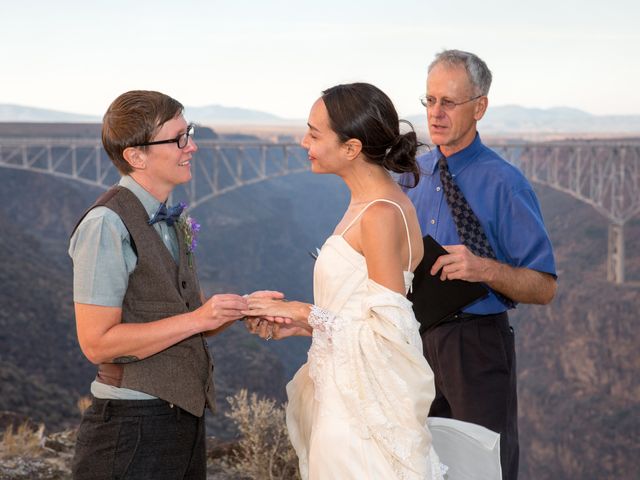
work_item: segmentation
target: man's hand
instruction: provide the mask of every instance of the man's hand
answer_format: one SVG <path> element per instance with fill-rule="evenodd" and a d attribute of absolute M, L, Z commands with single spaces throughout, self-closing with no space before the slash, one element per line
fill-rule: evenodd
<path fill-rule="evenodd" d="M 555 278 L 550 274 L 523 267 L 515 267 L 492 259 L 475 256 L 465 245 L 444 246 L 449 254 L 440 256 L 432 266 L 430 273 L 435 276 L 442 267 L 441 280 L 452 280 L 456 279 L 472 282 L 485 282 L 489 287 L 517 303 L 540 304 L 544 305 L 550 303 L 556 294 L 557 284 Z"/>
<path fill-rule="evenodd" d="M 439 257 L 433 265 L 430 271 L 431 275 L 436 275 L 442 267 L 442 271 L 440 277 L 441 280 L 450 280 L 457 279 L 472 282 L 483 282 L 488 283 L 491 281 L 492 267 L 492 263 L 498 263 L 493 260 L 476 256 L 465 245 L 452 245 L 448 246 L 444 246 L 448 253 Z"/>

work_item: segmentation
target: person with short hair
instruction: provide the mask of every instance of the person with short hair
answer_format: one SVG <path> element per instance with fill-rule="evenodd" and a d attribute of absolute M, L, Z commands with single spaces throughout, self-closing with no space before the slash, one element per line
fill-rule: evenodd
<path fill-rule="evenodd" d="M 79 429 L 72 470 L 74 479 L 95 479 L 129 478 L 154 480 L 171 479 L 206 479 L 206 466 L 204 410 L 214 410 L 213 364 L 205 337 L 217 333 L 242 316 L 248 300 L 236 294 L 217 294 L 205 301 L 200 291 L 194 258 L 194 237 L 200 227 L 183 213 L 183 205 L 167 206 L 166 202 L 174 188 L 191 180 L 191 165 L 198 147 L 193 139 L 194 127 L 185 121 L 182 104 L 167 95 L 152 91 L 129 91 L 115 99 L 104 115 L 102 133 L 104 148 L 122 176 L 118 184 L 99 197 L 81 218 L 71 236 L 69 254 L 73 261 L 75 314 L 79 344 L 87 359 L 98 366 L 98 373 L 91 386 L 92 404 L 84 413 Z M 276 292 L 261 293 L 274 298 L 282 297 Z"/>
<path fill-rule="evenodd" d="M 552 245 L 544 225 L 539 203 L 530 184 L 521 172 L 483 144 L 477 131 L 477 123 L 486 113 L 492 76 L 484 61 L 472 53 L 456 50 L 445 50 L 429 65 L 425 96 L 421 100 L 426 109 L 429 135 L 436 148 L 418 158 L 422 174 L 418 186 L 406 191 L 416 209 L 423 235 L 430 235 L 449 251 L 433 264 L 430 272 L 433 276 L 441 270 L 442 281 L 455 279 L 483 283 L 490 288 L 489 296 L 465 308 L 445 323 L 440 324 L 422 334 L 424 353 L 435 374 L 436 395 L 429 412 L 430 416 L 451 418 L 481 425 L 499 433 L 503 479 L 516 479 L 518 471 L 518 449 L 516 368 L 513 330 L 509 323 L 507 312 L 518 303 L 549 304 L 556 293 L 556 273 Z"/>

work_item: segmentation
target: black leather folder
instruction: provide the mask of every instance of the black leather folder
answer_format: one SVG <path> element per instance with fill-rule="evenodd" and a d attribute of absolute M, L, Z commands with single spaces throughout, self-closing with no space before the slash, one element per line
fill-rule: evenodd
<path fill-rule="evenodd" d="M 487 287 L 481 283 L 476 283 L 459 280 L 440 280 L 441 271 L 432 277 L 430 271 L 437 258 L 448 253 L 432 236 L 428 235 L 423 238 L 424 250 L 424 256 L 421 262 L 415 270 L 412 290 L 407 297 L 413 304 L 413 309 L 417 319 L 420 323 L 420 333 L 424 332 L 447 320 L 467 306 L 488 295 L 489 291 Z"/>

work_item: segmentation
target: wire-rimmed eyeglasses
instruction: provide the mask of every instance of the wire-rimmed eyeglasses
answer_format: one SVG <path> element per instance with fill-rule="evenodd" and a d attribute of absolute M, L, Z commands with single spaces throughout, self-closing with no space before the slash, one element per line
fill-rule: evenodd
<path fill-rule="evenodd" d="M 187 126 L 186 132 L 180 134 L 173 139 L 148 142 L 140 144 L 132 145 L 132 147 L 139 147 L 155 145 L 161 144 L 176 143 L 179 149 L 182 149 L 186 147 L 188 143 L 190 137 L 194 136 L 195 127 L 194 123 Z"/>
<path fill-rule="evenodd" d="M 452 100 L 444 98 L 440 98 L 439 101 L 441 108 L 446 111 L 451 111 L 457 106 L 465 104 L 477 99 L 484 95 L 478 95 L 465 101 L 460 102 L 456 102 Z M 423 95 L 420 99 L 421 104 L 427 108 L 431 108 L 435 107 L 438 102 L 438 98 L 428 95 Z"/>

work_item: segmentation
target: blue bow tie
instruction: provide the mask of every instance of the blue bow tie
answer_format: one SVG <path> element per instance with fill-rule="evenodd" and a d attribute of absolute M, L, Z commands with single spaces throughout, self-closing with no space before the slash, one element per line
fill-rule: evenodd
<path fill-rule="evenodd" d="M 163 221 L 170 227 L 175 223 L 180 216 L 185 206 L 181 203 L 171 207 L 167 207 L 165 203 L 161 203 L 156 213 L 152 216 L 148 222 L 149 225 L 152 225 L 158 222 Z"/>

